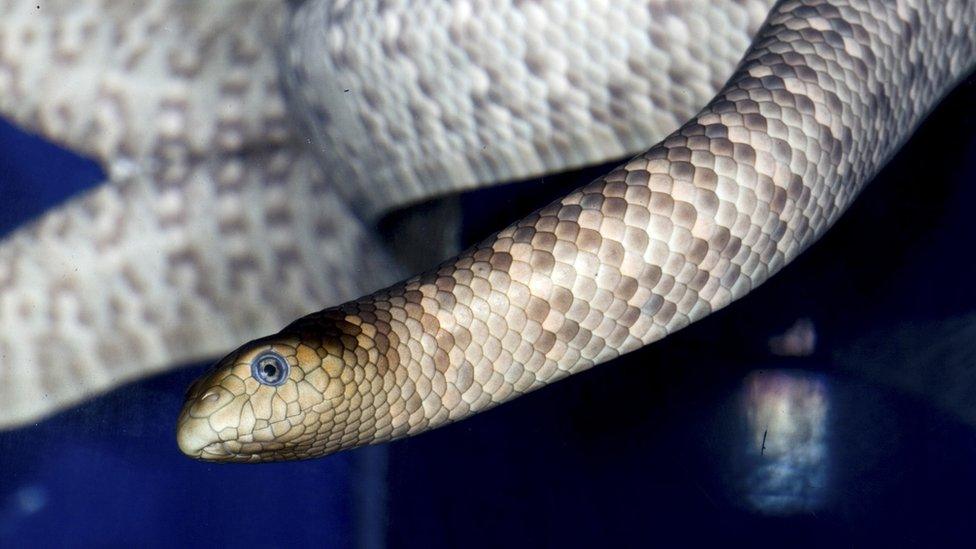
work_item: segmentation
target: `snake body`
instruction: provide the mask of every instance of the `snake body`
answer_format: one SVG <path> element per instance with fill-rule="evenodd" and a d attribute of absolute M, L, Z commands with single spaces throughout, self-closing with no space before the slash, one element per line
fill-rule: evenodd
<path fill-rule="evenodd" d="M 636 154 L 666 135 L 708 101 L 730 75 L 773 0 L 629 0 L 601 2 L 463 0 L 457 1 L 229 0 L 218 4 L 180 0 L 0 0 L 0 116 L 98 162 L 107 174 L 103 185 L 72 199 L 0 242 L 0 429 L 25 424 L 138 377 L 193 361 L 214 359 L 241 342 L 278 329 L 291 319 L 396 282 L 403 272 L 374 228 L 380 217 L 424 198 Z"/>
<path fill-rule="evenodd" d="M 516 223 L 433 270 L 366 297 L 301 318 L 278 333 L 243 345 L 192 386 L 178 424 L 178 443 L 189 456 L 210 460 L 261 461 L 308 458 L 418 433 L 474 414 L 664 337 L 743 296 L 789 262 L 827 230 L 945 92 L 970 70 L 976 58 L 976 3 L 966 0 L 784 0 L 775 5 L 732 78 L 707 106 L 659 144 L 602 177 Z"/>
<path fill-rule="evenodd" d="M 732 72 L 772 4 L 771 0 L 736 0 L 717 2 L 698 0 L 620 0 L 612 2 L 477 0 L 435 2 L 365 0 L 357 2 L 306 1 L 293 16 L 282 61 L 294 111 L 300 115 L 338 189 L 366 220 L 402 205 L 494 183 L 516 180 L 621 158 L 641 152 L 687 120 L 714 95 Z"/>

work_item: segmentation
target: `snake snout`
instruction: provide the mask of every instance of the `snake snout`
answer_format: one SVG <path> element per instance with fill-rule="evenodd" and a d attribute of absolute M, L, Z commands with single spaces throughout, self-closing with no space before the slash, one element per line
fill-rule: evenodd
<path fill-rule="evenodd" d="M 234 397 L 227 391 L 219 387 L 212 387 L 202 391 L 191 391 L 190 398 L 186 401 L 177 426 L 177 442 L 181 451 L 188 456 L 200 459 L 206 449 L 214 444 L 220 442 L 218 434 L 211 424 L 210 417 L 215 412 L 227 404 Z"/>
<path fill-rule="evenodd" d="M 187 416 L 179 423 L 177 430 L 177 442 L 180 449 L 185 455 L 194 458 L 201 458 L 203 450 L 218 440 L 216 435 L 207 423 L 205 419 L 194 418 Z"/>

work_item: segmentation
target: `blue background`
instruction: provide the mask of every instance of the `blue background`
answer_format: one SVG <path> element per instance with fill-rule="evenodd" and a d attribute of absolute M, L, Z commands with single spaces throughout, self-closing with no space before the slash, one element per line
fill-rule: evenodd
<path fill-rule="evenodd" d="M 133 384 L 31 427 L 0 434 L 0 545 L 195 546 L 264 545 L 472 547 L 477 546 L 581 546 L 626 544 L 792 546 L 832 542 L 906 545 L 963 545 L 972 540 L 976 503 L 976 433 L 956 415 L 976 410 L 976 396 L 938 407 L 940 382 L 956 387 L 976 386 L 972 349 L 976 328 L 966 320 L 976 304 L 973 206 L 976 200 L 976 84 L 971 78 L 940 107 L 902 152 L 823 241 L 745 300 L 666 340 L 467 421 L 408 440 L 306 462 L 253 466 L 204 464 L 184 459 L 175 446 L 172 427 L 186 386 L 203 368 L 201 364 Z M 742 411 L 736 406 L 748 374 L 771 371 L 823 384 L 832 403 L 828 442 L 831 474 L 821 502 L 802 513 L 763 513 L 745 504 L 735 448 L 742 443 Z M 0 235 L 103 179 L 95 165 L 0 123 Z M 467 239 L 475 240 L 599 172 L 600 168 L 464 197 Z M 818 330 L 818 352 L 808 358 L 774 358 L 765 351 L 765 341 L 801 316 L 812 318 Z M 883 345 L 863 351 L 871 335 Z M 912 372 L 927 372 L 927 379 L 912 379 Z"/>

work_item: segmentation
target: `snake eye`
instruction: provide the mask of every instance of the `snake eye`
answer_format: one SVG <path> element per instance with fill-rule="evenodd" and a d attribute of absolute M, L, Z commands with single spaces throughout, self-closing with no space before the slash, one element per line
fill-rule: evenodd
<path fill-rule="evenodd" d="M 286 360 L 277 353 L 269 352 L 258 356 L 252 361 L 251 366 L 252 377 L 253 377 L 263 384 L 271 386 L 278 386 L 284 383 L 288 376 L 290 367 Z"/>

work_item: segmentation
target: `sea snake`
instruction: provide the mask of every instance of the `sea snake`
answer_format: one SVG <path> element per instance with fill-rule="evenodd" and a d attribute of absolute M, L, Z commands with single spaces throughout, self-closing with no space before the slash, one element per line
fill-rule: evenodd
<path fill-rule="evenodd" d="M 278 333 L 247 343 L 227 356 L 190 388 L 176 428 L 179 446 L 188 456 L 209 460 L 254 462 L 309 458 L 416 434 L 469 416 L 660 339 L 747 294 L 799 254 L 829 228 L 935 104 L 976 62 L 976 3 L 966 0 L 783 0 L 775 4 L 732 77 L 711 102 L 663 141 L 597 180 L 574 191 L 430 271 L 360 299 L 300 318 Z"/>
<path fill-rule="evenodd" d="M 218 3 L 180 0 L 0 0 L 0 117 L 97 162 L 105 172 L 104 184 L 70 199 L 0 242 L 0 429 L 24 425 L 137 378 L 192 362 L 215 360 L 241 342 L 275 330 L 295 318 L 399 281 L 413 262 L 416 273 L 458 252 L 459 241 L 448 238 L 458 219 L 438 213 L 445 237 L 442 247 L 403 244 L 376 231 L 381 218 L 417 215 L 402 209 L 419 200 L 632 156 L 664 137 L 704 105 L 730 76 L 773 0 L 640 0 L 588 1 L 454 0 L 446 2 L 403 0 L 227 0 Z"/>

